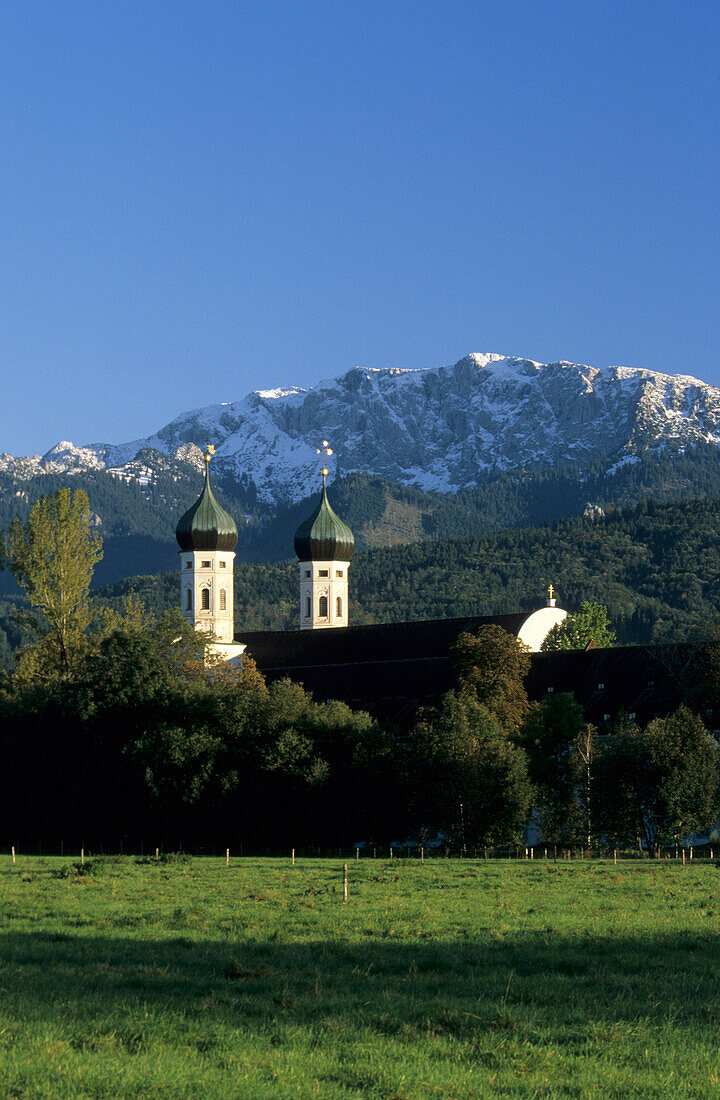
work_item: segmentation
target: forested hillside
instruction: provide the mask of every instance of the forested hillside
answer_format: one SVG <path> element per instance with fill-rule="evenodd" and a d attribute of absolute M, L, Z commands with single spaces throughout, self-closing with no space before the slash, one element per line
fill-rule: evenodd
<path fill-rule="evenodd" d="M 678 455 L 666 450 L 645 453 L 641 459 L 619 466 L 613 474 L 605 473 L 600 464 L 543 471 L 486 474 L 476 487 L 453 494 L 430 493 L 406 487 L 366 474 L 352 474 L 334 483 L 329 490 L 332 505 L 353 530 L 358 549 L 375 549 L 430 539 L 461 538 L 511 528 L 534 526 L 600 509 L 624 507 L 648 500 L 677 501 L 693 498 L 720 497 L 720 450 L 715 446 L 699 444 Z M 313 498 L 266 515 L 241 529 L 237 555 L 247 561 L 283 560 L 291 554 L 294 531 L 317 499 Z"/>
<path fill-rule="evenodd" d="M 355 624 L 528 610 L 541 606 L 549 582 L 555 585 L 561 605 L 573 610 L 584 599 L 606 603 L 620 643 L 688 639 L 703 631 L 720 610 L 720 498 L 673 504 L 647 503 L 594 520 L 581 517 L 538 528 L 523 528 L 470 538 L 426 541 L 408 546 L 357 552 L 351 566 L 351 617 Z M 236 564 L 236 624 L 238 629 L 285 629 L 297 624 L 297 563 Z M 123 581 L 98 593 L 99 598 L 118 604 L 129 591 L 135 591 L 156 610 L 178 605 L 177 574 Z"/>
<path fill-rule="evenodd" d="M 720 496 L 720 449 L 699 443 L 681 455 L 669 451 L 649 452 L 607 474 L 600 465 L 542 471 L 486 474 L 477 486 L 452 495 L 411 489 L 369 474 L 351 474 L 333 483 L 329 490 L 332 504 L 353 529 L 358 550 L 379 549 L 422 541 L 483 535 L 491 531 L 537 525 L 593 511 L 636 504 L 650 498 L 661 501 Z M 69 483 L 85 490 L 105 547 L 94 578 L 98 587 L 141 573 L 161 573 L 175 569 L 178 554 L 173 532 L 179 516 L 196 500 L 202 485 L 202 472 L 194 464 L 144 450 L 121 478 L 103 469 L 36 475 L 20 478 L 0 472 L 0 528 L 6 530 L 15 514 L 25 521 L 35 500 Z M 317 495 L 291 507 L 273 508 L 258 503 L 252 483 L 226 476 L 216 479 L 217 498 L 235 518 L 239 533 L 237 552 L 239 560 L 263 562 L 285 560 L 292 554 L 293 532 L 316 504 Z M 17 591 L 9 573 L 0 574 L 0 594 L 11 595 Z"/>
<path fill-rule="evenodd" d="M 361 623 L 528 610 L 540 605 L 549 582 L 556 586 L 561 604 L 571 609 L 587 598 L 607 605 L 621 643 L 690 637 L 720 610 L 720 551 L 716 550 L 720 519 L 720 463 L 717 448 L 699 447 L 678 458 L 655 454 L 621 468 L 612 478 L 586 471 L 581 480 L 563 472 L 518 479 L 507 475 L 456 496 L 423 493 L 360 474 L 331 486 L 332 503 L 354 529 L 358 547 L 351 570 L 352 622 Z M 177 605 L 177 548 L 173 537 L 176 518 L 198 495 L 202 476 L 196 468 L 159 467 L 154 485 L 127 484 L 99 471 L 85 476 L 92 511 L 100 516 L 105 554 L 94 575 L 99 598 L 117 603 L 133 589 L 155 610 Z M 254 507 L 247 494 L 242 502 L 223 486 L 217 494 L 237 518 L 240 535 L 236 565 L 236 621 L 238 629 L 293 629 L 297 620 L 297 564 L 290 559 L 294 529 L 312 505 L 308 501 L 270 517 L 240 510 Z M 0 575 L 5 599 L 0 605 L 0 666 L 9 664 L 12 650 L 33 634 L 17 622 L 17 590 L 8 571 Z M 25 515 L 40 489 L 35 483 L 11 504 L 8 494 L 0 496 L 0 520 L 6 528 L 13 513 Z M 704 499 L 676 503 L 634 503 L 652 487 L 657 497 L 681 497 L 692 483 Z M 560 518 L 589 505 L 593 517 Z M 54 474 L 41 479 L 45 491 L 57 489 Z M 260 564 L 246 560 L 256 554 L 266 557 Z"/>

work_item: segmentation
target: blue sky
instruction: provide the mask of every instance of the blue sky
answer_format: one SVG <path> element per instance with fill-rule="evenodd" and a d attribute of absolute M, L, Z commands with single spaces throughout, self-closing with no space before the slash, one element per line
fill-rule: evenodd
<path fill-rule="evenodd" d="M 0 8 L 0 339 L 4 399 L 0 404 L 0 451 L 41 453 L 60 439 L 119 442 L 150 433 L 187 408 L 240 398 L 251 388 L 313 383 L 355 366 L 438 367 L 474 350 L 691 373 L 720 385 L 720 133 L 720 3 L 714 2 L 470 2 L 206 2 L 6 1 Z"/>

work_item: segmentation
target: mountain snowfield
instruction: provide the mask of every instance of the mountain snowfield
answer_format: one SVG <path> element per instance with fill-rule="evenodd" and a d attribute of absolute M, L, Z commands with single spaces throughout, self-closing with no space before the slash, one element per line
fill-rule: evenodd
<path fill-rule="evenodd" d="M 720 445 L 720 390 L 693 377 L 620 366 L 598 368 L 566 362 L 544 363 L 492 354 L 470 354 L 451 366 L 434 369 L 356 368 L 312 387 L 253 391 L 241 401 L 214 405 L 182 414 L 151 437 L 119 445 L 59 443 L 45 455 L 26 458 L 0 455 L 0 469 L 19 477 L 102 468 L 117 476 L 139 481 L 153 475 L 136 456 L 147 447 L 173 457 L 198 463 L 201 449 L 211 442 L 216 446 L 216 473 L 252 478 L 260 499 L 270 504 L 297 502 L 317 488 L 322 440 L 329 440 L 335 452 L 330 461 L 331 480 L 340 472 L 363 471 L 426 490 L 449 492 L 477 484 L 479 476 L 493 471 L 560 466 L 601 460 L 608 473 L 649 448 L 668 446 L 679 448 L 700 441 Z"/>

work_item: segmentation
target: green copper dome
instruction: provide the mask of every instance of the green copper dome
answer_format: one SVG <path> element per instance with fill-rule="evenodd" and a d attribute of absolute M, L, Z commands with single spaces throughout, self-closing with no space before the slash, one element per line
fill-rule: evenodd
<path fill-rule="evenodd" d="M 294 546 L 296 554 L 301 561 L 350 561 L 354 551 L 354 537 L 351 530 L 335 513 L 328 502 L 325 485 L 323 485 L 321 500 L 313 514 L 301 524 L 295 535 Z"/>
<path fill-rule="evenodd" d="M 209 458 L 206 458 L 206 474 L 204 488 L 198 500 L 180 519 L 176 528 L 176 538 L 182 551 L 230 551 L 234 549 L 238 538 L 237 528 L 231 516 L 218 503 L 211 489 L 209 475 Z"/>

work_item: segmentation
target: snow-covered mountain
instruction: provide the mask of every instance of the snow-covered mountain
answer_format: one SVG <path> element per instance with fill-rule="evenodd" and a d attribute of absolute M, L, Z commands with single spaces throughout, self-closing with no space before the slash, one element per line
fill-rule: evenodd
<path fill-rule="evenodd" d="M 650 448 L 668 446 L 679 449 L 698 440 L 720 445 L 720 390 L 688 375 L 668 375 L 631 367 L 597 368 L 565 362 L 546 364 L 491 354 L 471 354 L 449 367 L 401 370 L 358 368 L 306 390 L 297 388 L 254 391 L 238 402 L 214 405 L 182 414 L 151 437 L 120 445 L 96 444 L 79 447 L 63 441 L 42 457 L 20 458 L 0 454 L 0 468 L 21 478 L 42 473 L 104 468 L 116 476 L 141 480 L 147 469 L 135 456 L 148 447 L 196 463 L 201 457 L 196 447 L 216 445 L 216 473 L 253 479 L 260 499 L 270 504 L 303 500 L 317 487 L 321 442 L 328 439 L 334 450 L 330 474 L 365 471 L 420 488 L 451 492 L 476 484 L 480 475 L 496 470 L 531 469 L 600 460 L 609 472 Z"/>

